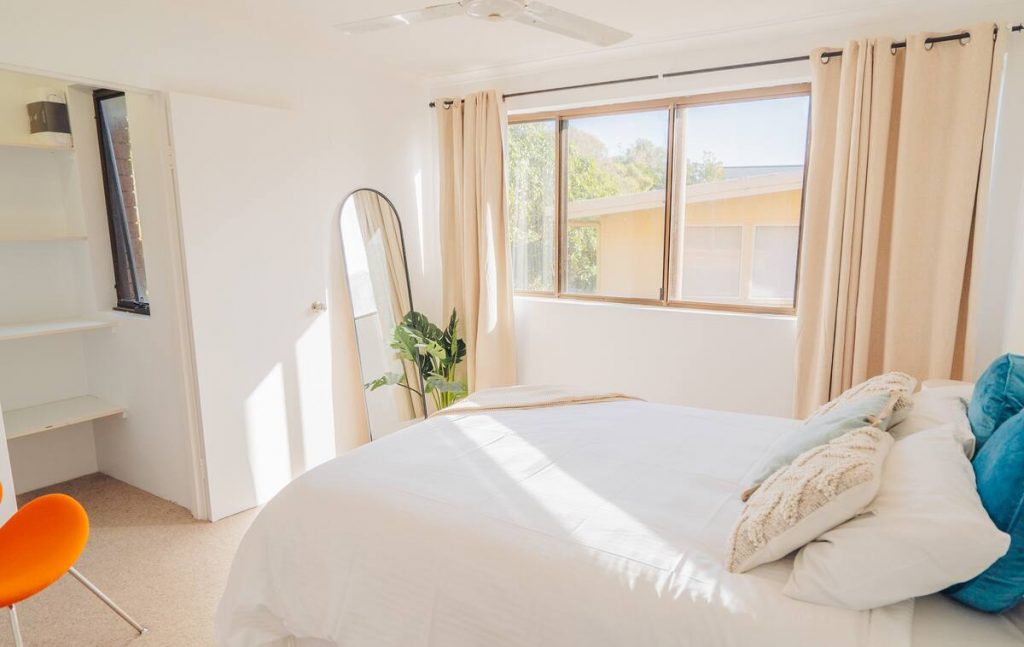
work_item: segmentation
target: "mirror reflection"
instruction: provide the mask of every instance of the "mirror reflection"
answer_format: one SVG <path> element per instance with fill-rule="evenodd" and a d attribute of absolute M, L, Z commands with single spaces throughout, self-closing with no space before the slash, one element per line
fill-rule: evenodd
<path fill-rule="evenodd" d="M 425 406 L 418 372 L 413 364 L 399 359 L 390 345 L 393 329 L 406 313 L 413 309 L 401 225 L 397 212 L 388 198 L 378 191 L 371 189 L 359 189 L 348 196 L 341 209 L 340 224 L 342 247 L 353 309 L 359 357 L 363 382 L 367 383 L 384 374 L 405 375 L 403 383 L 386 385 L 372 390 L 364 390 L 364 398 L 372 441 L 424 417 Z"/>

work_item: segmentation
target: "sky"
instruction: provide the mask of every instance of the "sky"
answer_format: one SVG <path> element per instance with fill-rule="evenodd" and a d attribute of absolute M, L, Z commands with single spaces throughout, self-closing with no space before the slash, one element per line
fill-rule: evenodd
<path fill-rule="evenodd" d="M 688 157 L 699 159 L 704 151 L 710 151 L 727 166 L 784 165 L 803 164 L 805 154 L 809 97 L 785 98 L 686 108 L 686 146 Z M 592 133 L 603 141 L 613 156 L 641 138 L 647 138 L 663 147 L 667 140 L 667 110 L 573 119 L 570 126 Z"/>

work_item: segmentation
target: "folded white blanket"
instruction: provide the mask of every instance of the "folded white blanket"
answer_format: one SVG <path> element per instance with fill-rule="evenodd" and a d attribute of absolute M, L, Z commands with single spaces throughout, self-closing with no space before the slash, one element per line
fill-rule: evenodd
<path fill-rule="evenodd" d="M 637 397 L 615 392 L 599 392 L 580 387 L 560 385 L 521 385 L 480 390 L 475 392 L 466 398 L 431 415 L 450 415 L 520 409 L 532 409 L 628 400 L 643 400 Z"/>

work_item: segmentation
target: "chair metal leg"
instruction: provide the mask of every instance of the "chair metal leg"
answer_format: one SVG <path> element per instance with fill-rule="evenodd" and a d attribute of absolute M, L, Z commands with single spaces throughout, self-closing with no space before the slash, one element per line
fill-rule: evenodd
<path fill-rule="evenodd" d="M 23 647 L 23 644 L 15 606 L 12 605 L 8 607 L 13 636 L 14 637 L 15 647 Z"/>
<path fill-rule="evenodd" d="M 68 571 L 91 592 L 95 595 L 137 631 L 140 635 L 146 633 L 148 630 L 137 622 L 101 591 L 73 567 Z M 21 647 L 19 642 L 18 647 Z"/>

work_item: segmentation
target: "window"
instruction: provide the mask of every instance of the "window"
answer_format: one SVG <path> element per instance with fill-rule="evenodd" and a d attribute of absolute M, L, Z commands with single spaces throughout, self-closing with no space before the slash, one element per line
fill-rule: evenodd
<path fill-rule="evenodd" d="M 534 115 L 513 116 L 509 131 L 509 206 L 514 290 L 573 298 L 772 312 L 793 312 L 794 306 L 809 106 L 809 86 L 797 85 Z"/>
<path fill-rule="evenodd" d="M 509 219 L 509 235 L 511 239 L 513 284 L 517 290 L 549 292 L 554 291 L 555 251 L 555 218 L 557 141 L 555 120 L 537 122 L 509 124 L 509 167 L 508 171 Z"/>
<path fill-rule="evenodd" d="M 795 276 L 799 242 L 799 225 L 757 225 L 754 229 L 752 268 L 750 284 L 750 299 L 771 302 L 792 303 L 794 298 L 795 284 L 792 278 Z"/>
<path fill-rule="evenodd" d="M 682 236 L 682 270 L 680 280 L 681 299 L 692 301 L 709 300 L 724 301 L 737 299 L 741 293 L 742 225 L 687 225 Z"/>
<path fill-rule="evenodd" d="M 146 315 L 151 314 L 147 292 L 145 267 L 142 249 L 142 238 L 132 161 L 126 97 L 123 92 L 96 90 L 94 98 L 100 154 L 111 243 L 117 301 L 115 309 Z"/>
<path fill-rule="evenodd" d="M 568 149 L 566 170 L 567 204 L 564 227 L 567 233 L 561 253 L 566 260 L 564 290 L 569 293 L 632 298 L 660 299 L 661 295 L 665 201 L 666 193 L 668 112 L 657 110 L 564 119 Z"/>

